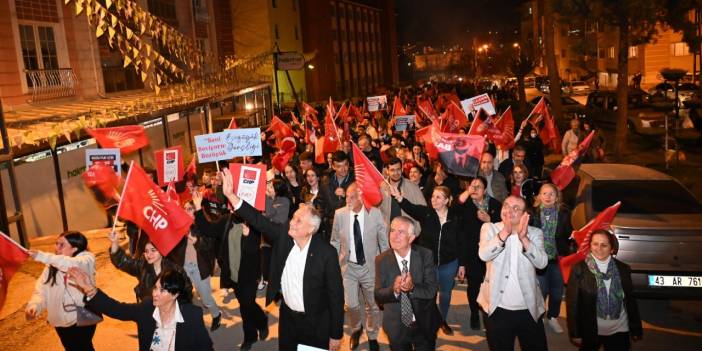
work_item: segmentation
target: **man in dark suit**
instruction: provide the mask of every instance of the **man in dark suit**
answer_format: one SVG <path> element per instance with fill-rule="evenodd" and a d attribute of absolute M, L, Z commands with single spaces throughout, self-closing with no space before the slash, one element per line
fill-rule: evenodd
<path fill-rule="evenodd" d="M 330 244 L 315 234 L 319 228 L 322 219 L 315 209 L 310 206 L 300 206 L 288 224 L 273 223 L 262 215 L 254 208 L 242 200 L 234 193 L 232 174 L 226 168 L 224 172 L 223 192 L 238 214 L 253 228 L 263 233 L 273 247 L 266 300 L 266 306 L 281 295 L 279 338 L 279 350 L 296 350 L 299 344 L 337 351 L 343 334 L 344 303 L 342 280 L 337 252 Z"/>
<path fill-rule="evenodd" d="M 350 168 L 349 157 L 344 151 L 337 151 L 333 153 L 332 162 L 333 173 L 324 177 L 320 183 L 318 196 L 326 204 L 323 215 L 324 219 L 323 225 L 327 225 L 322 232 L 328 235 L 331 233 L 331 227 L 336 210 L 345 206 L 346 202 L 345 198 L 346 194 L 346 189 L 354 180 L 354 175 Z M 329 241 L 330 237 L 324 238 Z"/>
<path fill-rule="evenodd" d="M 402 350 L 435 350 L 437 331 L 441 323 L 442 319 L 436 303 L 436 298 L 438 287 L 437 269 L 434 265 L 431 251 L 425 248 L 411 245 L 417 236 L 415 232 L 414 223 L 409 217 L 399 216 L 393 219 L 390 226 L 389 238 L 391 249 L 387 250 L 376 258 L 376 274 L 374 295 L 377 303 L 384 306 L 383 328 L 389 339 L 391 351 Z"/>

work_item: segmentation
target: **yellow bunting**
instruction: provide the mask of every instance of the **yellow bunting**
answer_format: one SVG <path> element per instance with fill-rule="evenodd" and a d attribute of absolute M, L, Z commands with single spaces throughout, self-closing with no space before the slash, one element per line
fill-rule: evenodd
<path fill-rule="evenodd" d="M 147 73 L 142 71 L 141 74 L 142 83 L 143 82 L 145 82 L 147 78 Z"/>
<path fill-rule="evenodd" d="M 116 27 L 117 25 L 118 20 L 116 16 L 112 15 L 111 16 L 111 23 L 113 27 Z"/>
<path fill-rule="evenodd" d="M 129 40 L 131 39 L 133 35 L 133 31 L 129 28 L 127 28 L 126 31 L 127 35 L 127 39 Z"/>
<path fill-rule="evenodd" d="M 112 3 L 112 0 L 106 0 L 106 8 L 109 9 L 112 5 L 113 1 Z"/>
<path fill-rule="evenodd" d="M 77 2 L 75 4 L 76 16 L 80 14 L 83 10 L 83 7 L 82 2 L 75 1 Z"/>
<path fill-rule="evenodd" d="M 154 88 L 155 94 L 158 95 L 160 94 L 160 87 L 157 85 L 155 85 Z"/>
<path fill-rule="evenodd" d="M 103 27 L 101 23 L 100 22 L 97 26 L 96 31 L 96 36 L 97 38 L 101 37 L 104 33 L 104 31 Z"/>
<path fill-rule="evenodd" d="M 125 68 L 132 62 L 131 58 L 127 55 L 124 55 L 124 63 L 123 67 Z"/>
<path fill-rule="evenodd" d="M 150 66 L 151 62 L 151 59 L 150 61 L 147 57 L 144 61 L 145 63 L 145 69 L 148 70 Z"/>
<path fill-rule="evenodd" d="M 115 29 L 112 27 L 108 27 L 108 34 L 111 41 L 115 35 Z"/>

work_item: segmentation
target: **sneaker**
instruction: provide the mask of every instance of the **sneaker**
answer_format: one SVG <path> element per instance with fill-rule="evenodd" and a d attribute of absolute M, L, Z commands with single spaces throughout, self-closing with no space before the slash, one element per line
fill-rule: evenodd
<path fill-rule="evenodd" d="M 221 318 L 222 316 L 220 311 L 220 314 L 216 317 L 213 318 L 212 323 L 210 330 L 213 332 L 217 330 L 221 325 Z"/>
<path fill-rule="evenodd" d="M 558 321 L 558 318 L 547 318 L 547 323 L 554 333 L 560 334 L 564 332 Z"/>
<path fill-rule="evenodd" d="M 266 288 L 267 282 L 263 280 L 261 280 L 258 285 L 258 290 L 262 290 Z"/>

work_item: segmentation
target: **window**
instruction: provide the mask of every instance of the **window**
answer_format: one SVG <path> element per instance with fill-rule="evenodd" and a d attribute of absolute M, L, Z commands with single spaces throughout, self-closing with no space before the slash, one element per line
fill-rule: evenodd
<path fill-rule="evenodd" d="M 279 29 L 277 24 L 274 24 L 274 29 L 275 39 L 280 39 L 279 34 Z"/>
<path fill-rule="evenodd" d="M 53 28 L 49 26 L 29 25 L 19 25 L 20 41 L 24 66 L 25 70 L 38 70 L 42 69 L 47 70 L 59 68 L 56 44 Z M 27 85 L 32 88 L 33 85 L 28 74 L 27 79 Z"/>
<path fill-rule="evenodd" d="M 615 48 L 614 46 L 610 46 L 607 51 L 608 51 L 608 58 L 613 59 L 615 56 Z"/>
<path fill-rule="evenodd" d="M 689 55 L 689 48 L 686 42 L 678 42 L 676 43 L 671 44 L 671 53 L 670 51 L 671 56 L 684 56 Z"/>
<path fill-rule="evenodd" d="M 638 56 L 638 46 L 630 46 L 629 48 L 629 52 L 628 56 L 631 58 L 639 57 Z"/>
<path fill-rule="evenodd" d="M 670 180 L 613 180 L 609 181 L 597 180 L 592 183 L 593 211 L 601 211 L 611 204 L 613 198 L 622 199 L 622 205 L 617 212 L 621 213 L 646 215 L 661 214 L 697 214 L 702 213 L 702 205 L 683 187 L 677 182 Z"/>

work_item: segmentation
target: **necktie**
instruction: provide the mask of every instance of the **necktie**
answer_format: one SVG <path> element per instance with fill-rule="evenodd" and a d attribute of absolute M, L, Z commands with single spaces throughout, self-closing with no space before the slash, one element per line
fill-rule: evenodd
<path fill-rule="evenodd" d="M 354 239 L 356 258 L 356 262 L 359 266 L 365 264 L 364 250 L 363 249 L 362 235 L 359 221 L 358 220 L 358 215 L 354 215 Z"/>
<path fill-rule="evenodd" d="M 404 325 L 408 327 L 412 325 L 413 319 L 413 313 L 410 299 L 407 293 L 401 291 L 400 295 L 401 309 L 401 320 Z M 402 273 L 404 274 L 408 274 L 407 260 L 401 260 L 403 266 Z"/>

